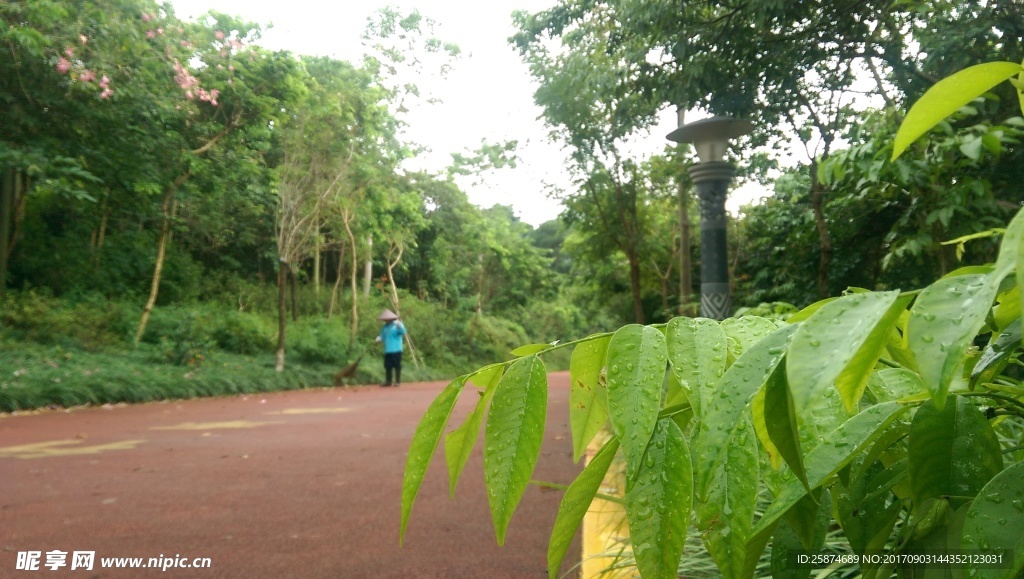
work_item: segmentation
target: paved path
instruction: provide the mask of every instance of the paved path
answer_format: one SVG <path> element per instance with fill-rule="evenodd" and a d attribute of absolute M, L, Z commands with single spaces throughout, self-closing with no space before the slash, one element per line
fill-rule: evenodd
<path fill-rule="evenodd" d="M 483 434 L 451 502 L 442 449 L 438 449 L 413 510 L 404 548 L 398 546 L 401 478 L 408 446 L 419 418 L 444 383 L 422 383 L 393 388 L 328 389 L 42 413 L 35 415 L 0 416 L 0 577 L 176 577 L 521 578 L 545 577 L 547 539 L 562 492 L 530 487 L 512 520 L 505 547 L 496 546 L 483 483 L 481 447 Z M 581 468 L 572 463 L 568 416 L 568 375 L 551 375 L 548 426 L 534 479 L 568 484 Z M 100 568 L 102 557 L 210 558 L 212 568 L 121 571 Z M 19 551 L 43 551 L 39 572 L 16 571 Z M 476 397 L 467 385 L 453 415 L 451 430 L 471 411 Z M 96 551 L 94 571 L 70 570 L 73 551 Z M 45 566 L 47 551 L 68 551 L 67 566 L 55 572 Z M 563 569 L 579 559 L 578 538 Z"/>

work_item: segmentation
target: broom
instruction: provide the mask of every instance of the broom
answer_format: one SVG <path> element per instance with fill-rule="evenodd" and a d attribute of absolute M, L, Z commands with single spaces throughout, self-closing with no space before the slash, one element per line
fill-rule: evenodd
<path fill-rule="evenodd" d="M 334 386 L 342 385 L 343 379 L 352 377 L 355 373 L 360 362 L 363 357 L 367 352 L 372 342 L 369 342 L 364 348 L 357 358 L 334 375 Z"/>

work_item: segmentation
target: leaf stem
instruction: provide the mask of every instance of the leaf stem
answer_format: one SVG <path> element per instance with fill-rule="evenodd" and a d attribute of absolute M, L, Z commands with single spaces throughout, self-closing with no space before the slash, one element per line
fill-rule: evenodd
<path fill-rule="evenodd" d="M 1022 410 L 1024 410 L 1024 403 L 1013 397 L 1007 394 L 988 392 L 959 392 L 958 394 L 963 396 L 984 397 L 1002 401 L 1010 403 Z"/>
<path fill-rule="evenodd" d="M 561 484 L 544 481 L 530 480 L 529 483 L 540 487 L 566 491 L 570 486 Z M 620 504 L 624 504 L 624 500 L 620 497 L 617 497 L 598 492 L 599 493 L 595 493 L 595 497 L 603 500 Z"/>

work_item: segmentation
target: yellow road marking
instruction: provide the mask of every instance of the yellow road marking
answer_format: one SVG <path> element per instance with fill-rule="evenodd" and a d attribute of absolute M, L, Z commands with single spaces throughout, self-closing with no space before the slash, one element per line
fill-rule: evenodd
<path fill-rule="evenodd" d="M 171 426 L 158 426 L 149 428 L 152 430 L 204 430 L 252 428 L 275 424 L 282 424 L 282 421 L 250 421 L 241 420 L 237 421 L 200 423 L 191 422 L 187 422 Z"/>
<path fill-rule="evenodd" d="M 345 407 L 335 407 L 333 408 L 293 408 L 287 409 L 277 412 L 270 412 L 264 413 L 270 415 L 294 415 L 317 414 L 341 413 L 350 411 L 352 409 Z"/>
<path fill-rule="evenodd" d="M 629 532 L 624 505 L 595 497 L 583 521 L 581 577 L 588 578 L 600 577 L 602 579 L 630 579 L 640 577 L 634 567 L 619 568 L 623 560 L 629 557 L 631 550 L 629 538 Z M 614 460 L 599 490 L 603 494 L 624 498 L 625 479 L 624 464 Z M 603 433 L 593 440 L 587 451 L 587 461 L 594 456 L 607 440 L 607 434 Z"/>
<path fill-rule="evenodd" d="M 32 459 L 63 456 L 97 454 L 101 452 L 119 450 L 131 450 L 146 440 L 129 440 L 89 446 L 70 446 L 79 444 L 83 441 L 79 439 L 66 439 L 64 440 L 50 441 L 17 446 L 0 448 L 0 458 Z"/>

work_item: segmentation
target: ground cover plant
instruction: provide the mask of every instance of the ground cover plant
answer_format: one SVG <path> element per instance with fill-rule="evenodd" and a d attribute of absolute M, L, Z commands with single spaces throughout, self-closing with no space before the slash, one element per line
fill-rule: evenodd
<path fill-rule="evenodd" d="M 773 576 L 808 577 L 814 565 L 798 566 L 794 555 L 819 553 L 827 536 L 840 528 L 854 554 L 864 577 L 929 576 L 1016 577 L 1024 568 L 1024 385 L 1021 380 L 1024 214 L 1021 210 L 1001 234 L 998 256 L 992 265 L 959 268 L 922 289 L 908 292 L 850 289 L 841 296 L 820 301 L 781 321 L 752 316 L 717 321 L 680 317 L 663 324 L 633 324 L 568 343 L 526 345 L 514 351 L 515 360 L 485 367 L 453 380 L 428 409 L 411 443 L 403 488 L 401 529 L 403 536 L 420 484 L 459 394 L 469 386 L 480 393 L 478 405 L 463 424 L 443 437 L 452 492 L 485 420 L 484 472 L 496 537 L 500 545 L 538 458 L 546 414 L 547 386 L 544 353 L 572 347 L 570 417 L 575 457 L 579 459 L 598 431 L 608 425 L 613 435 L 566 490 L 548 545 L 549 575 L 555 577 L 570 543 L 617 452 L 626 463 L 625 505 L 636 566 L 644 578 L 676 577 L 692 519 L 721 576 L 749 578 L 770 543 Z M 992 63 L 970 68 L 938 84 L 909 112 L 892 157 L 960 106 L 1014 75 L 1024 105 L 1023 66 L 1012 63 Z M 764 491 L 772 498 L 766 509 L 756 508 Z"/>

